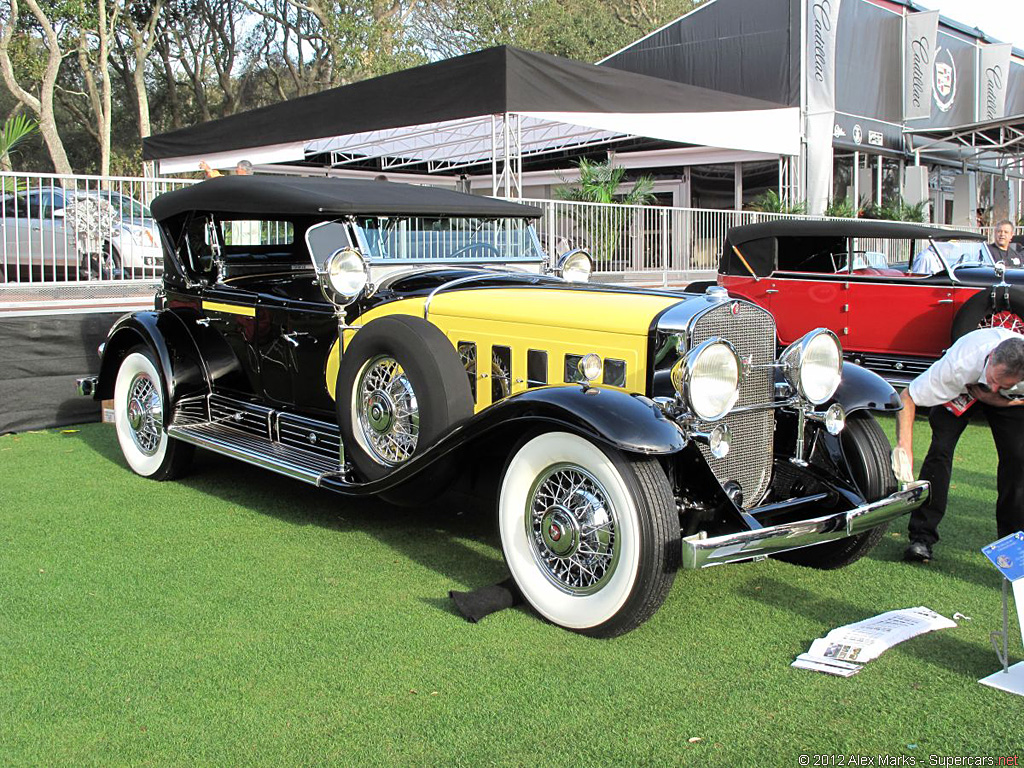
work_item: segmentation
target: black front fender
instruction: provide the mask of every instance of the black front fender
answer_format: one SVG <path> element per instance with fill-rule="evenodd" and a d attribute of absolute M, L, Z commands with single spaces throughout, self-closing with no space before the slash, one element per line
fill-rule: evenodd
<path fill-rule="evenodd" d="M 108 334 L 104 349 L 95 399 L 113 398 L 116 376 L 121 363 L 132 348 L 142 344 L 148 346 L 155 354 L 166 383 L 165 402 L 171 403 L 179 397 L 208 391 L 208 376 L 192 336 L 180 318 L 170 311 L 145 311 L 125 315 L 117 320 Z M 165 419 L 170 417 L 172 409 L 166 408 Z"/>
<path fill-rule="evenodd" d="M 563 429 L 627 452 L 648 455 L 663 455 L 676 453 L 684 448 L 688 441 L 680 428 L 664 414 L 654 402 L 644 396 L 627 394 L 617 390 L 574 385 L 531 389 L 508 398 L 484 410 L 466 424 L 467 430 L 474 431 L 512 422 L 530 422 Z"/>
<path fill-rule="evenodd" d="M 853 363 L 844 362 L 841 382 L 830 403 L 839 403 L 848 414 L 860 410 L 870 410 L 888 412 L 894 412 L 903 408 L 899 395 L 891 385 L 875 373 Z"/>
<path fill-rule="evenodd" d="M 381 479 L 367 483 L 353 484 L 334 478 L 325 478 L 320 485 L 346 494 L 367 495 L 397 489 L 414 480 L 438 461 L 453 454 L 472 450 L 483 441 L 488 441 L 503 434 L 522 435 L 537 429 L 567 431 L 625 452 L 653 456 L 674 454 L 684 450 L 688 442 L 681 429 L 664 415 L 655 403 L 646 397 L 627 394 L 617 390 L 572 385 L 531 389 L 511 396 L 483 410 L 450 431 L 429 448 Z"/>

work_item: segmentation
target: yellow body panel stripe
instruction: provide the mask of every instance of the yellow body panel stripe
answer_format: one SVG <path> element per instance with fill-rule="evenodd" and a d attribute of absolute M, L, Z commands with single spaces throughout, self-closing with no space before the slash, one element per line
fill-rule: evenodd
<path fill-rule="evenodd" d="M 203 310 L 220 312 L 251 317 L 255 317 L 255 307 L 222 303 L 217 302 L 203 301 L 202 306 Z"/>
<path fill-rule="evenodd" d="M 682 299 L 677 297 L 580 291 L 560 291 L 548 289 L 501 288 L 463 291 L 437 295 L 431 302 L 429 321 L 443 331 L 455 347 L 462 341 L 477 344 L 478 373 L 489 373 L 493 346 L 510 347 L 512 360 L 511 392 L 526 390 L 526 356 L 529 349 L 545 351 L 548 356 L 547 382 L 553 385 L 564 384 L 564 355 L 595 352 L 602 357 L 626 361 L 626 392 L 643 392 L 646 384 L 647 335 L 654 317 Z M 399 314 L 423 317 L 424 297 L 392 302 L 376 307 L 354 321 L 352 325 L 364 325 L 377 317 Z M 334 344 L 328 360 L 326 378 L 328 391 L 334 393 L 339 364 L 338 343 Z M 490 378 L 478 378 L 476 411 L 491 404 Z M 345 331 L 344 342 L 346 346 L 357 331 Z"/>

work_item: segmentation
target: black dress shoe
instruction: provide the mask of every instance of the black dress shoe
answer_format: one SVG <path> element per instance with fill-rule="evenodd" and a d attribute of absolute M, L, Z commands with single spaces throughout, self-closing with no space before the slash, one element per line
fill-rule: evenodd
<path fill-rule="evenodd" d="M 904 555 L 904 561 L 929 563 L 932 558 L 932 550 L 930 545 L 921 541 L 912 541 L 906 549 Z"/>

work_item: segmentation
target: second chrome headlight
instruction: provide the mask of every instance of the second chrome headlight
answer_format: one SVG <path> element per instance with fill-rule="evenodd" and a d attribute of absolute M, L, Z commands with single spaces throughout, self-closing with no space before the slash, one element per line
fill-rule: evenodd
<path fill-rule="evenodd" d="M 696 347 L 679 360 L 672 369 L 673 386 L 684 402 L 698 417 L 706 421 L 715 421 L 725 416 L 738 400 L 741 377 L 741 366 L 738 354 L 732 344 L 719 338 L 711 338 Z"/>
<path fill-rule="evenodd" d="M 780 357 L 780 362 L 787 380 L 800 394 L 804 398 L 815 405 L 822 404 L 832 397 L 840 383 L 842 371 L 842 348 L 835 334 L 823 327 L 810 332 L 787 348 Z"/>

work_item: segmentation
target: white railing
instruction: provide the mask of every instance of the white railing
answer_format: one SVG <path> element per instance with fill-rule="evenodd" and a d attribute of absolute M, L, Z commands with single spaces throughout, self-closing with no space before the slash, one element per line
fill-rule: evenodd
<path fill-rule="evenodd" d="M 161 239 L 148 205 L 158 194 L 192 184 L 193 180 L 156 178 L 114 177 L 0 172 L 0 300 L 11 290 L 34 285 L 105 285 L 129 282 L 154 282 L 161 277 L 163 265 Z"/>
<path fill-rule="evenodd" d="M 13 289 L 60 287 L 74 289 L 132 287 L 141 289 L 158 281 L 162 273 L 162 254 L 159 234 L 147 206 L 160 193 L 197 183 L 187 179 L 82 176 L 64 176 L 52 174 L 0 173 L 0 302 L 13 299 Z M 593 254 L 597 279 L 609 281 L 638 281 L 671 285 L 714 275 L 728 230 L 734 226 L 784 218 L 823 219 L 827 218 L 742 211 L 590 203 L 529 199 L 519 201 L 543 210 L 536 225 L 545 249 L 552 259 L 573 247 L 586 247 Z M 90 216 L 68 215 L 67 206 L 74 200 L 92 200 Z M 881 243 L 869 249 L 885 252 L 889 261 L 907 260 L 909 254 Z M 96 215 L 97 207 L 109 214 L 106 221 Z"/>
<path fill-rule="evenodd" d="M 598 279 L 635 280 L 668 284 L 709 276 L 716 271 L 728 230 L 735 226 L 788 218 L 829 221 L 831 217 L 741 211 L 609 204 L 528 199 L 519 201 L 542 209 L 543 214 L 536 226 L 549 255 L 561 253 L 575 247 L 585 247 L 591 252 Z M 872 239 L 863 243 L 870 249 L 884 252 L 891 263 L 908 260 L 908 244 Z"/>

